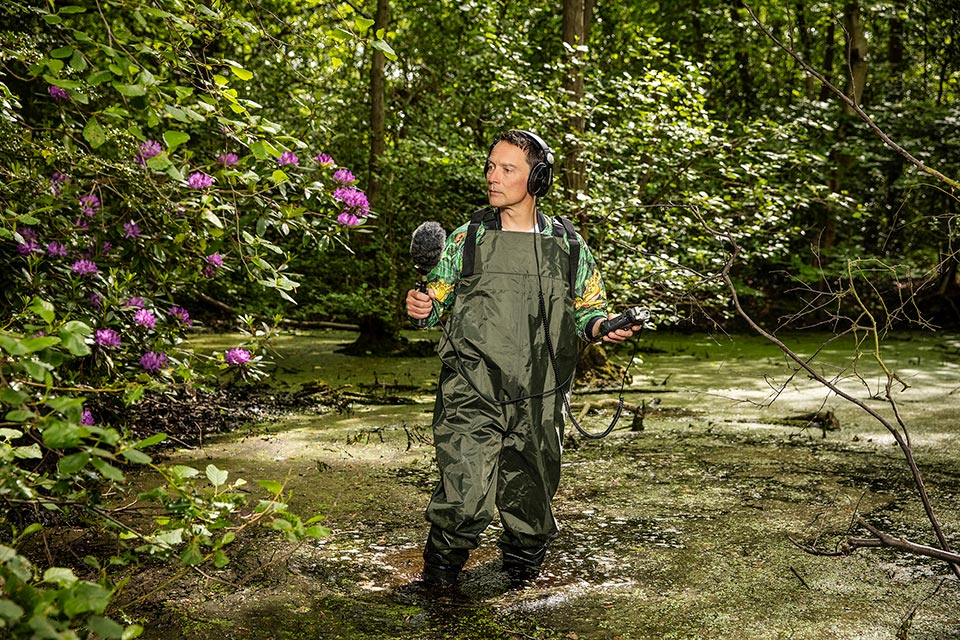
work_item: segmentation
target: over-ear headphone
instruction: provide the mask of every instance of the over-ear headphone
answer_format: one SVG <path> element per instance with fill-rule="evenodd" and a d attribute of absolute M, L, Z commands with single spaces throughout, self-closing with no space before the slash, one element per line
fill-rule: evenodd
<path fill-rule="evenodd" d="M 552 184 L 554 173 L 554 154 L 552 150 L 537 134 L 526 130 L 513 130 L 530 141 L 538 148 L 542 159 L 531 168 L 527 183 L 527 190 L 532 196 L 542 197 L 547 194 Z M 490 146 L 490 153 L 497 142 L 503 140 L 501 136 Z"/>

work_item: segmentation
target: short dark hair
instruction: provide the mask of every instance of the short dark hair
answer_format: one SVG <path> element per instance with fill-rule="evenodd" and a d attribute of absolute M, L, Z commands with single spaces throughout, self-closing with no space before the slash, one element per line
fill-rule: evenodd
<path fill-rule="evenodd" d="M 526 160 L 530 168 L 534 167 L 539 163 L 546 162 L 545 154 L 542 148 L 532 139 L 525 133 L 519 130 L 512 129 L 502 132 L 495 138 L 488 152 L 488 156 L 498 142 L 505 141 L 519 148 L 524 152 Z"/>

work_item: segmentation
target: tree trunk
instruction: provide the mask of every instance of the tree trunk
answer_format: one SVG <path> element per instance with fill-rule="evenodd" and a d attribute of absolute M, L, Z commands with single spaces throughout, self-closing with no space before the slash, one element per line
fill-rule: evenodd
<path fill-rule="evenodd" d="M 584 82 L 583 61 L 586 51 L 586 45 L 593 8 L 593 0 L 564 0 L 563 13 L 563 40 L 565 44 L 566 72 L 563 83 L 563 93 L 570 105 L 570 111 L 565 121 L 564 134 L 561 144 L 562 153 L 564 158 L 562 178 L 564 197 L 571 205 L 571 216 L 577 221 L 579 230 L 586 240 L 589 235 L 589 229 L 586 209 L 581 205 L 578 195 L 586 191 L 585 163 L 582 158 L 582 138 L 585 128 L 585 119 L 580 108 L 584 93 Z"/>
<path fill-rule="evenodd" d="M 866 35 L 858 2 L 855 0 L 845 5 L 844 20 L 848 41 L 847 50 L 848 78 L 846 93 L 856 105 L 860 105 L 862 101 L 865 87 L 867 68 L 867 44 Z M 844 102 L 844 112 L 849 115 L 855 115 L 854 110 Z"/>
<path fill-rule="evenodd" d="M 367 192 L 367 196 L 372 208 L 376 210 L 381 201 L 382 189 L 381 162 L 386 150 L 385 105 L 385 56 L 383 52 L 374 48 L 372 58 L 370 84 L 371 114 L 370 119 L 371 129 L 369 167 L 369 176 Z M 377 5 L 374 26 L 375 33 L 386 32 L 389 12 L 389 0 L 377 0 Z"/>

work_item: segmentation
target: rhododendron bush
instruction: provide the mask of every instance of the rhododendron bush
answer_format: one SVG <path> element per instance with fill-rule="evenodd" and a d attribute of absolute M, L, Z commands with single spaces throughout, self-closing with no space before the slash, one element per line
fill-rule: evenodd
<path fill-rule="evenodd" d="M 353 174 L 310 141 L 295 137 L 261 115 L 245 87 L 254 75 L 232 57 L 259 29 L 228 9 L 199 2 L 76 2 L 70 4 L 5 2 L 3 23 L 17 27 L 0 33 L 0 306 L 4 310 L 0 327 L 0 507 L 4 512 L 0 534 L 0 634 L 76 637 L 92 632 L 102 637 L 133 637 L 137 627 L 124 628 L 105 615 L 114 588 L 102 571 L 88 579 L 68 569 L 34 567 L 17 549 L 40 528 L 30 509 L 95 518 L 101 511 L 99 483 L 122 483 L 127 465 L 154 465 L 146 449 L 163 435 L 134 441 L 123 423 L 110 424 L 95 412 L 95 394 L 111 394 L 135 404 L 146 390 L 166 385 L 256 378 L 261 374 L 261 343 L 271 330 L 241 318 L 250 339 L 214 356 L 197 356 L 183 342 L 194 323 L 190 306 L 198 289 L 226 275 L 291 300 L 297 286 L 287 246 L 324 251 L 372 214 Z M 153 535 L 140 550 L 177 556 L 188 564 L 228 562 L 222 549 L 233 537 L 209 535 L 209 529 L 238 530 L 250 525 L 232 520 L 247 494 L 224 500 L 227 472 L 173 473 L 157 468 L 176 495 L 189 496 L 197 509 L 164 518 L 162 528 L 177 535 Z M 255 520 L 292 536 L 323 535 L 322 527 L 287 512 L 277 483 L 263 483 L 269 497 L 258 506 Z M 197 526 L 201 514 L 214 520 Z"/>

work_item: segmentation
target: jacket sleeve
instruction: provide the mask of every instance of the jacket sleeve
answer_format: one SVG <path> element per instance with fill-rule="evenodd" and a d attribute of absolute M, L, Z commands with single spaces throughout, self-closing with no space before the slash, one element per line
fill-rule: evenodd
<path fill-rule="evenodd" d="M 462 267 L 464 242 L 466 235 L 467 224 L 464 224 L 448 236 L 439 263 L 427 274 L 427 288 L 434 293 L 435 299 L 432 312 L 428 319 L 427 327 L 437 326 L 441 317 L 445 317 L 453 305 L 455 296 L 455 287 L 459 280 Z"/>
<path fill-rule="evenodd" d="M 607 315 L 607 301 L 606 292 L 598 266 L 591 252 L 578 232 L 578 238 L 581 246 L 575 289 L 575 317 L 578 337 L 589 342 L 591 338 L 586 333 L 595 318 L 605 319 Z"/>

